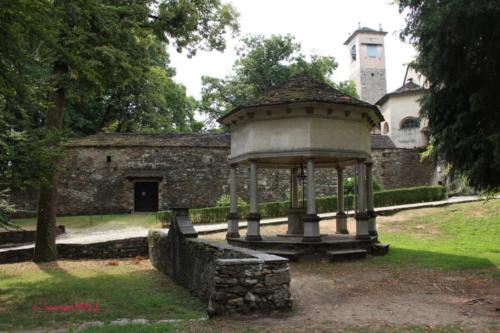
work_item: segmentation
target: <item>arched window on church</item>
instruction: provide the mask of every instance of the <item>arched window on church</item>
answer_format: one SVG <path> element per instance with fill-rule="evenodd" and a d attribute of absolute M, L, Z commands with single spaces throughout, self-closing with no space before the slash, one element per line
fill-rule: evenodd
<path fill-rule="evenodd" d="M 387 122 L 385 122 L 383 126 L 383 134 L 387 134 L 389 131 L 389 126 Z"/>
<path fill-rule="evenodd" d="M 415 129 L 420 127 L 420 123 L 419 119 L 412 117 L 407 117 L 402 120 L 400 124 L 400 129 L 403 130 L 408 130 Z"/>

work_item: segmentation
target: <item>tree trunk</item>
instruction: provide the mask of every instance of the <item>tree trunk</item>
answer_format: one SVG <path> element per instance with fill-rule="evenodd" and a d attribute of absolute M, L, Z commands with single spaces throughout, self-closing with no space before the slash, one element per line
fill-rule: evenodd
<path fill-rule="evenodd" d="M 56 153 L 52 161 L 52 167 L 48 172 L 46 181 L 41 182 L 39 192 L 37 214 L 37 224 L 35 246 L 33 261 L 38 262 L 45 262 L 57 260 L 58 255 L 56 245 L 56 222 L 58 191 L 59 173 L 59 166 L 60 158 Z M 53 140 L 50 144 L 50 149 L 58 149 L 60 145 L 60 137 L 65 104 L 65 91 L 63 87 L 59 87 L 50 95 L 53 105 L 49 106 L 47 113 L 46 127 L 49 135 L 53 136 Z M 56 63 L 54 66 L 54 74 L 59 80 L 67 71 L 67 64 Z"/>

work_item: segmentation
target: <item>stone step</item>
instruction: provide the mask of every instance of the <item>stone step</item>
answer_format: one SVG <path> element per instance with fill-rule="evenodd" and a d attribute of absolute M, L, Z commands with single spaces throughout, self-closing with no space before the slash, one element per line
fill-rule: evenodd
<path fill-rule="evenodd" d="M 367 251 L 363 249 L 348 249 L 346 250 L 341 250 L 327 251 L 326 254 L 331 258 L 329 259 L 337 261 L 344 260 L 361 259 L 366 257 L 367 253 Z"/>
<path fill-rule="evenodd" d="M 302 251 L 286 249 L 258 249 L 258 251 L 265 252 L 265 253 L 279 256 L 284 257 L 293 261 L 296 261 L 302 253 Z"/>
<path fill-rule="evenodd" d="M 387 254 L 389 250 L 389 244 L 380 243 L 376 243 L 372 245 L 372 254 L 382 256 Z"/>

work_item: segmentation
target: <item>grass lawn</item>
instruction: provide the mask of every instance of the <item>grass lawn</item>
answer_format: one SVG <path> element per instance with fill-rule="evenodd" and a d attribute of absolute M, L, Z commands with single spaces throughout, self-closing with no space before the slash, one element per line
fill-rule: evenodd
<path fill-rule="evenodd" d="M 223 332 L 242 333 L 277 332 L 290 332 L 290 329 L 276 330 L 271 330 L 263 326 L 251 324 L 243 328 L 241 322 L 231 321 L 223 327 L 220 326 L 220 322 L 207 322 L 202 324 L 202 326 L 185 323 L 165 324 L 141 325 L 109 326 L 90 328 L 83 330 L 77 332 L 82 333 L 136 333 L 134 332 L 149 333 L 180 332 L 215 333 Z M 456 325 L 450 325 L 439 327 L 430 327 L 426 325 L 421 326 L 411 325 L 406 325 L 402 327 L 394 327 L 388 326 L 375 328 L 373 327 L 350 327 L 333 331 L 339 333 L 435 333 L 464 333 L 463 329 Z M 322 330 L 322 332 L 327 332 L 330 330 Z"/>
<path fill-rule="evenodd" d="M 421 267 L 451 269 L 487 269 L 500 277 L 500 256 L 500 200 L 491 200 L 486 202 L 477 202 L 456 204 L 441 208 L 421 209 L 398 213 L 391 217 L 378 217 L 381 222 L 379 225 L 380 241 L 392 245 L 389 255 L 374 259 L 378 262 L 398 264 L 413 264 Z"/>
<path fill-rule="evenodd" d="M 120 318 L 144 318 L 153 320 L 172 319 L 190 319 L 204 317 L 205 313 L 200 301 L 190 295 L 188 291 L 178 286 L 165 276 L 154 269 L 147 260 L 136 261 L 132 260 L 100 261 L 61 261 L 54 263 L 37 265 L 33 263 L 0 265 L 0 331 L 33 327 L 58 327 L 57 325 L 97 320 L 107 322 Z M 93 311 L 55 311 L 41 310 L 46 305 L 69 305 L 83 303 L 91 304 Z M 95 311 L 95 304 L 99 304 L 99 311 Z"/>
<path fill-rule="evenodd" d="M 144 318 L 153 321 L 151 325 L 108 326 L 84 329 L 84 333 L 141 332 L 289 332 L 299 325 L 306 327 L 313 323 L 326 331 L 335 331 L 340 333 L 419 332 L 435 333 L 476 332 L 498 332 L 498 325 L 489 327 L 495 320 L 495 301 L 500 296 L 497 282 L 500 278 L 500 199 L 491 201 L 456 204 L 445 207 L 409 210 L 378 218 L 380 241 L 391 244 L 389 255 L 351 263 L 301 262 L 291 264 L 292 286 L 296 310 L 281 317 L 254 320 L 223 317 L 206 321 L 159 323 L 154 322 L 163 319 L 199 319 L 205 316 L 204 304 L 153 268 L 147 260 L 65 261 L 39 265 L 28 263 L 0 265 L 0 331 L 41 327 L 55 328 L 76 327 L 79 323 L 98 320 L 106 323 L 121 318 Z M 391 305 L 391 314 L 380 308 L 378 313 L 385 318 L 373 323 L 368 318 L 351 327 L 348 319 L 340 327 L 332 321 L 343 320 L 338 311 L 350 305 L 349 319 L 356 312 L 369 313 L 373 305 L 372 301 L 379 302 L 381 308 Z M 34 309 L 49 305 L 79 304 L 81 303 L 99 304 L 99 311 L 45 311 Z M 410 320 L 418 313 L 421 318 L 432 317 L 434 310 L 444 311 L 450 319 L 439 321 L 431 326 L 423 319 L 416 323 Z M 278 233 L 286 231 L 286 225 L 262 227 L 262 233 Z M 332 233 L 335 229 L 335 221 L 322 221 L 321 232 Z M 471 312 L 470 325 L 481 325 L 475 330 L 464 329 L 461 321 L 470 318 L 460 314 Z M 140 223 L 154 223 L 154 215 L 144 214 Z M 67 222 L 87 228 L 78 217 L 71 217 Z M 202 238 L 224 239 L 225 233 L 202 236 Z M 103 220 L 113 224 L 120 216 L 104 216 Z M 463 302 L 483 298 L 482 304 L 468 305 Z M 396 315 L 403 319 L 389 326 L 384 322 L 391 322 Z M 124 222 L 129 218 L 137 222 L 135 215 L 122 215 Z M 353 220 L 350 218 L 350 230 L 354 231 Z M 312 318 L 324 318 L 314 322 L 307 322 Z M 475 318 L 483 318 L 481 323 L 474 322 Z"/>
<path fill-rule="evenodd" d="M 98 215 L 70 216 L 65 216 L 57 217 L 57 225 L 64 225 L 68 229 L 74 229 L 107 228 L 115 227 L 119 228 L 124 226 L 151 227 L 157 226 L 159 223 L 156 218 L 156 213 L 135 213 L 131 214 Z M 20 219 L 13 219 L 12 223 L 26 229 L 30 229 L 31 230 L 36 229 L 36 218 L 24 218 Z"/>

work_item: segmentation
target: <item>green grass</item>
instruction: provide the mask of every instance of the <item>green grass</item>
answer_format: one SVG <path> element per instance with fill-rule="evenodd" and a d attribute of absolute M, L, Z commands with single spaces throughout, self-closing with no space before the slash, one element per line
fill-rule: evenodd
<path fill-rule="evenodd" d="M 68 229 L 104 228 L 114 226 L 118 227 L 121 226 L 137 226 L 150 227 L 158 224 L 159 222 L 156 218 L 156 213 L 136 213 L 132 214 L 97 215 L 65 216 L 57 217 L 57 225 L 64 225 Z M 25 229 L 36 229 L 36 218 L 24 218 L 22 219 L 13 219 L 11 222 Z"/>
<path fill-rule="evenodd" d="M 500 200 L 492 200 L 485 202 L 477 202 L 451 205 L 446 207 L 412 211 L 407 217 L 391 222 L 380 228 L 380 241 L 392 245 L 389 254 L 384 257 L 377 258 L 376 261 L 401 265 L 410 264 L 424 267 L 450 269 L 493 269 L 495 274 L 499 275 L 498 268 L 500 264 Z"/>
<path fill-rule="evenodd" d="M 347 328 L 340 332 L 345 333 L 385 333 L 389 332 L 394 333 L 459 333 L 468 332 L 465 330 L 459 325 L 454 325 L 438 326 L 432 327 L 428 325 L 407 325 L 396 327 L 398 326 L 386 326 L 380 327 L 353 327 Z"/>
<path fill-rule="evenodd" d="M 134 332 L 149 333 L 172 332 L 187 332 L 208 333 L 223 332 L 246 333 L 271 332 L 276 332 L 276 328 L 271 328 L 258 323 L 258 320 L 254 321 L 246 321 L 242 326 L 241 322 L 233 322 L 229 319 L 223 329 L 219 327 L 221 323 L 206 322 L 201 328 L 199 325 L 194 326 L 187 323 L 183 323 L 140 325 L 128 325 L 120 326 L 112 325 L 90 328 L 77 332 L 82 333 L 130 333 Z M 394 333 L 455 333 L 472 332 L 459 325 L 433 326 L 425 325 L 414 325 L 392 326 L 384 325 L 379 327 L 369 326 L 361 327 L 357 326 L 340 329 L 332 329 L 332 323 L 321 323 L 321 325 L 315 325 L 311 331 L 346 333 L 385 333 L 389 332 Z M 290 332 L 294 329 L 278 330 L 278 332 Z"/>
<path fill-rule="evenodd" d="M 61 261 L 57 263 L 37 265 L 33 263 L 2 265 L 0 275 L 0 331 L 14 328 L 37 327 L 55 327 L 62 324 L 99 320 L 107 322 L 120 318 L 144 318 L 153 320 L 170 319 L 193 319 L 205 316 L 204 307 L 198 299 L 191 296 L 187 290 L 178 286 L 163 274 L 152 268 L 148 261 L 140 261 L 137 265 L 131 260 L 119 260 L 117 265 L 105 265 L 106 261 Z M 33 306 L 76 304 L 80 303 L 99 304 L 99 311 L 33 311 Z"/>
<path fill-rule="evenodd" d="M 111 261 L 61 261 L 57 263 L 37 265 L 33 263 L 0 265 L 0 330 L 24 329 L 38 327 L 58 328 L 65 327 L 76 327 L 80 322 L 97 320 L 108 323 L 119 318 L 145 318 L 154 321 L 165 319 L 194 319 L 206 316 L 203 304 L 168 278 L 151 267 L 147 260 L 136 264 L 131 260 L 119 260 L 117 265 L 106 265 Z M 452 205 L 440 208 L 419 209 L 397 213 L 379 225 L 380 241 L 392 244 L 388 256 L 374 258 L 364 264 L 385 264 L 399 268 L 433 268 L 451 270 L 468 270 L 500 278 L 500 200 L 492 200 L 485 203 L 479 202 Z M 145 332 L 266 332 L 274 329 L 262 325 L 258 320 L 245 322 L 229 319 L 221 319 L 202 322 L 181 322 L 163 324 L 115 326 L 111 325 L 85 329 L 84 333 Z M 419 332 L 448 333 L 461 332 L 461 327 L 452 325 L 435 327 L 419 325 L 395 327 L 350 327 L 341 332 L 362 332 L 369 333 L 388 332 Z M 33 311 L 32 306 L 75 304 L 76 303 L 99 303 L 100 312 L 71 311 L 67 312 L 43 311 Z M 110 223 L 121 217 L 106 216 L 102 218 Z M 329 323 L 318 323 L 328 331 Z M 133 219 L 135 215 L 124 215 L 123 222 L 129 217 Z"/>
<path fill-rule="evenodd" d="M 119 325 L 110 325 L 99 327 L 93 327 L 78 331 L 74 330 L 70 330 L 70 333 L 76 332 L 83 333 L 134 333 L 138 332 L 145 333 L 158 333 L 171 332 L 173 329 L 173 325 L 169 323 L 159 323 L 161 324 L 143 325 L 134 325 L 134 324 L 118 326 Z"/>

